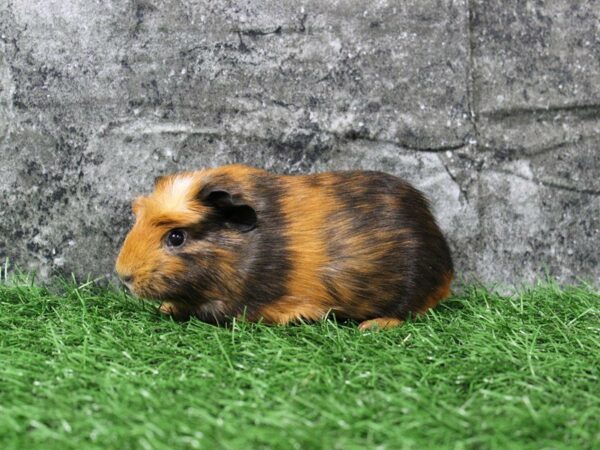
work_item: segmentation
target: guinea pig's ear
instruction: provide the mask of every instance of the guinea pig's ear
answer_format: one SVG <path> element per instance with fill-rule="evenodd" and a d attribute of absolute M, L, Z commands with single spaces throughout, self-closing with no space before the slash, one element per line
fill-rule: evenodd
<path fill-rule="evenodd" d="M 244 232 L 250 231 L 256 227 L 257 223 L 257 217 L 256 212 L 244 199 L 241 194 L 232 193 L 222 188 L 206 187 L 200 191 L 199 197 L 202 203 L 216 209 L 222 219 L 228 224 L 238 230 Z"/>

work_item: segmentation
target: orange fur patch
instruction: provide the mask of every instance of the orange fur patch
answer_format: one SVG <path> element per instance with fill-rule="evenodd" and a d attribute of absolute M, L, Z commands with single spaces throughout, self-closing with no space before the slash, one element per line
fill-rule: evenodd
<path fill-rule="evenodd" d="M 386 329 L 393 328 L 399 326 L 403 324 L 402 320 L 396 318 L 386 317 L 381 317 L 383 318 L 378 318 L 365 321 L 359 324 L 358 328 L 361 330 L 380 329 Z"/>
<path fill-rule="evenodd" d="M 312 321 L 323 319 L 329 311 L 322 302 L 316 302 L 309 298 L 298 298 L 286 296 L 260 310 L 259 316 L 268 324 L 284 324 L 301 321 L 301 320 Z"/>
<path fill-rule="evenodd" d="M 332 306 L 326 289 L 321 280 L 320 274 L 328 261 L 323 231 L 328 214 L 333 206 L 327 196 L 323 195 L 323 188 L 311 186 L 307 181 L 307 177 L 287 176 L 282 178 L 285 185 L 286 194 L 282 199 L 282 211 L 290 226 L 284 230 L 289 243 L 288 247 L 292 263 L 292 269 L 287 281 L 287 296 L 262 308 L 260 313 L 267 322 L 285 323 L 301 319 L 317 320 L 325 316 Z"/>
<path fill-rule="evenodd" d="M 153 275 L 158 269 L 163 273 L 176 273 L 185 269 L 180 261 L 169 257 L 162 248 L 162 244 L 165 234 L 171 229 L 177 227 L 183 227 L 197 222 L 206 209 L 195 200 L 202 172 L 190 172 L 161 177 L 156 184 L 154 192 L 147 196 L 137 198 L 133 203 L 132 207 L 136 218 L 136 222 L 126 238 L 116 262 L 116 269 L 119 274 L 134 277 L 132 284 L 132 290 L 136 295 L 152 297 L 157 292 L 165 288 Z"/>
<path fill-rule="evenodd" d="M 450 294 L 451 289 L 450 289 L 453 278 L 453 273 L 449 273 L 444 276 L 444 280 L 442 285 L 431 295 L 427 298 L 424 304 L 419 311 L 420 314 L 425 314 L 429 309 L 433 308 L 439 304 L 439 302 L 448 297 Z"/>
<path fill-rule="evenodd" d="M 133 293 L 142 297 L 157 297 L 168 288 L 164 285 L 157 273 L 167 277 L 183 273 L 188 269 L 181 260 L 172 257 L 164 247 L 163 242 L 168 231 L 175 228 L 183 228 L 197 224 L 211 209 L 200 202 L 197 197 L 203 187 L 214 181 L 217 188 L 223 174 L 235 181 L 236 188 L 245 193 L 252 189 L 251 175 L 265 171 L 242 165 L 230 165 L 217 168 L 162 176 L 155 180 L 154 190 L 151 194 L 137 198 L 131 206 L 136 217 L 136 222 L 126 238 L 116 261 L 116 270 L 123 277 L 134 276 L 130 286 Z M 219 271 L 225 279 L 237 280 L 234 268 L 239 256 L 223 249 L 219 254 Z M 231 285 L 227 287 L 230 294 L 239 293 L 242 287 L 232 281 Z M 194 243 L 195 250 L 199 253 L 204 250 L 205 244 L 200 241 Z M 215 298 L 222 297 L 222 292 L 205 292 Z M 217 306 L 222 309 L 222 302 Z"/>

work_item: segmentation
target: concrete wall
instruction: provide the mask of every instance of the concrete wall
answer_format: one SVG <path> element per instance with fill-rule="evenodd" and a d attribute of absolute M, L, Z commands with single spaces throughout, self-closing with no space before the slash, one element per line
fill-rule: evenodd
<path fill-rule="evenodd" d="M 132 220 L 129 203 L 136 194 L 148 192 L 156 174 L 239 161 L 289 173 L 358 168 L 383 170 L 406 177 L 430 196 L 440 221 L 451 242 L 459 272 L 464 278 L 503 283 L 530 281 L 546 272 L 566 283 L 581 276 L 596 282 L 600 276 L 600 1 L 575 2 L 430 0 L 382 1 L 184 1 L 0 0 L 0 259 L 47 277 L 55 273 L 109 274 L 120 243 Z"/>

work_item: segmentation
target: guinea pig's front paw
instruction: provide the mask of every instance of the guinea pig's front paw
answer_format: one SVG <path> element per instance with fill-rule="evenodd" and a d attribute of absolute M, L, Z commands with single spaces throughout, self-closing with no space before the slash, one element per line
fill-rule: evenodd
<path fill-rule="evenodd" d="M 395 318 L 387 317 L 381 317 L 383 318 L 378 318 L 361 322 L 358 327 L 361 331 L 370 330 L 383 329 L 396 327 L 402 325 L 403 321 L 399 319 Z"/>
<path fill-rule="evenodd" d="M 172 316 L 176 320 L 188 320 L 191 314 L 190 311 L 174 303 L 170 302 L 162 302 L 158 310 L 160 313 Z"/>

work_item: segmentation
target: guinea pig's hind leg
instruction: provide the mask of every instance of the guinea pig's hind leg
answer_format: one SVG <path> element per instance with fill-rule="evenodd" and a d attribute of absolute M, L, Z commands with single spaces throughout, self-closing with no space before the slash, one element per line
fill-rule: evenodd
<path fill-rule="evenodd" d="M 358 327 L 360 330 L 381 329 L 393 328 L 402 325 L 403 321 L 399 319 L 391 317 L 381 317 L 361 322 Z"/>
<path fill-rule="evenodd" d="M 158 310 L 158 311 L 163 314 L 172 316 L 175 320 L 188 320 L 191 314 L 190 311 L 186 309 L 181 307 L 181 306 L 171 302 L 162 302 Z"/>

